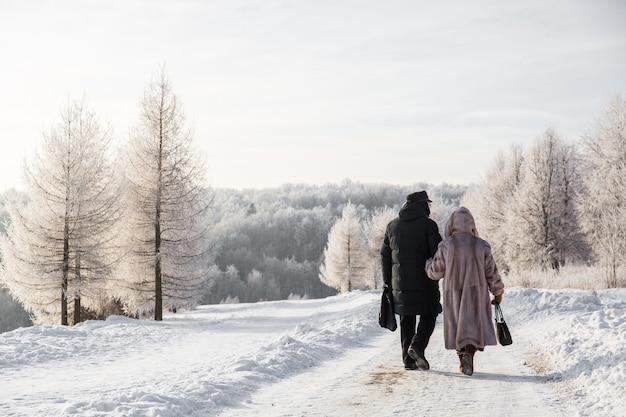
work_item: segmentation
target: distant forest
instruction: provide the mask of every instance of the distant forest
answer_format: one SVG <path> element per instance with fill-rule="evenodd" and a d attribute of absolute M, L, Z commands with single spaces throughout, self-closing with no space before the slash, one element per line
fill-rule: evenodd
<path fill-rule="evenodd" d="M 287 184 L 279 188 L 251 190 L 213 189 L 214 234 L 217 238 L 219 246 L 211 281 L 213 285 L 203 298 L 205 304 L 225 302 L 248 302 L 294 298 L 319 298 L 334 294 L 338 291 L 328 287 L 319 280 L 319 272 L 330 229 L 341 216 L 342 211 L 349 202 L 355 206 L 361 220 L 365 221 L 378 211 L 387 208 L 398 211 L 406 199 L 406 195 L 417 190 L 427 190 L 434 202 L 433 217 L 442 227 L 452 210 L 459 206 L 467 187 L 444 184 L 436 186 L 420 183 L 408 187 L 383 184 L 362 184 L 346 180 L 339 184 L 330 184 L 319 186 L 299 184 Z"/>
<path fill-rule="evenodd" d="M 302 184 L 286 184 L 278 188 L 252 189 L 209 189 L 213 227 L 210 232 L 217 243 L 214 264 L 210 266 L 210 278 L 201 299 L 202 305 L 229 302 L 251 302 L 292 298 L 320 298 L 335 294 L 337 290 L 324 285 L 318 277 L 330 228 L 340 217 L 348 201 L 355 206 L 362 220 L 366 221 L 376 211 L 388 208 L 398 211 L 409 193 L 426 189 L 434 202 L 432 216 L 442 229 L 451 211 L 458 207 L 466 191 L 466 186 L 444 184 L 435 186 L 419 182 L 409 187 L 385 184 L 364 184 L 345 180 L 339 184 L 328 184 L 319 186 Z M 10 297 L 4 288 L 0 293 L 0 332 L 29 324 L 28 315 Z M 6 234 L 5 227 L 8 217 L 4 204 L 7 199 L 20 197 L 26 201 L 26 196 L 13 190 L 0 196 L 0 233 Z"/>

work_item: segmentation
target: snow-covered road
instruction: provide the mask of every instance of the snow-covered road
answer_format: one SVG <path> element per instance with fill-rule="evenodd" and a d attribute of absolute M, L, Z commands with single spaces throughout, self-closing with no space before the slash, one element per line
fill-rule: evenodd
<path fill-rule="evenodd" d="M 432 368 L 428 371 L 407 371 L 403 369 L 400 352 L 399 334 L 386 331 L 364 345 L 350 349 L 347 353 L 308 372 L 265 387 L 242 405 L 219 413 L 220 417 L 291 416 L 295 417 L 364 416 L 552 416 L 568 415 L 559 405 L 554 390 L 546 381 L 546 377 L 538 375 L 525 364 L 522 340 L 511 346 L 487 347 L 485 351 L 476 353 L 474 376 L 469 377 L 460 373 L 458 360 L 454 352 L 444 350 L 440 321 L 426 353 Z"/>

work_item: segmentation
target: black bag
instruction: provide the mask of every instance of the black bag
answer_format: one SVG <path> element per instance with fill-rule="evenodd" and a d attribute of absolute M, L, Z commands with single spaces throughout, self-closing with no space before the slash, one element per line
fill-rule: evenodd
<path fill-rule="evenodd" d="M 496 333 L 498 342 L 503 346 L 507 346 L 512 344 L 512 337 L 503 316 L 501 308 L 499 304 L 495 304 L 495 317 Z"/>
<path fill-rule="evenodd" d="M 384 328 L 394 331 L 397 329 L 397 325 L 395 316 L 393 308 L 393 297 L 389 288 L 385 287 L 382 294 L 381 300 L 381 304 L 378 321 L 380 326 Z"/>

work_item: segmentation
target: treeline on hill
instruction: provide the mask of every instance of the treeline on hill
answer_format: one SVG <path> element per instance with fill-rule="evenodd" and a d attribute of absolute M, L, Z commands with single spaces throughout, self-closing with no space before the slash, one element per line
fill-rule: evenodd
<path fill-rule="evenodd" d="M 214 190 L 213 208 L 215 225 L 214 231 L 220 245 L 212 274 L 212 289 L 202 298 L 203 303 L 246 302 L 292 298 L 317 298 L 335 294 L 337 289 L 326 286 L 319 280 L 320 270 L 331 227 L 337 222 L 348 203 L 354 206 L 361 221 L 366 222 L 379 211 L 388 209 L 396 214 L 408 194 L 416 190 L 427 189 L 435 203 L 433 218 L 443 225 L 451 211 L 457 207 L 466 190 L 465 186 L 443 184 L 435 186 L 422 183 L 407 187 L 383 184 L 361 184 L 346 180 L 340 184 L 329 184 L 321 186 L 288 184 L 276 189 L 244 190 Z M 379 260 L 374 253 L 374 263 Z"/>

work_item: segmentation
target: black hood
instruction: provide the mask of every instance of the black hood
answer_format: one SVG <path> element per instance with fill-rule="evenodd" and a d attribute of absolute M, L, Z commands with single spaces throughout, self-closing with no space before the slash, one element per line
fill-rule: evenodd
<path fill-rule="evenodd" d="M 414 220 L 418 218 L 425 217 L 429 217 L 430 213 L 430 209 L 427 203 L 406 202 L 402 207 L 399 212 L 399 219 L 402 221 L 409 221 Z"/>

